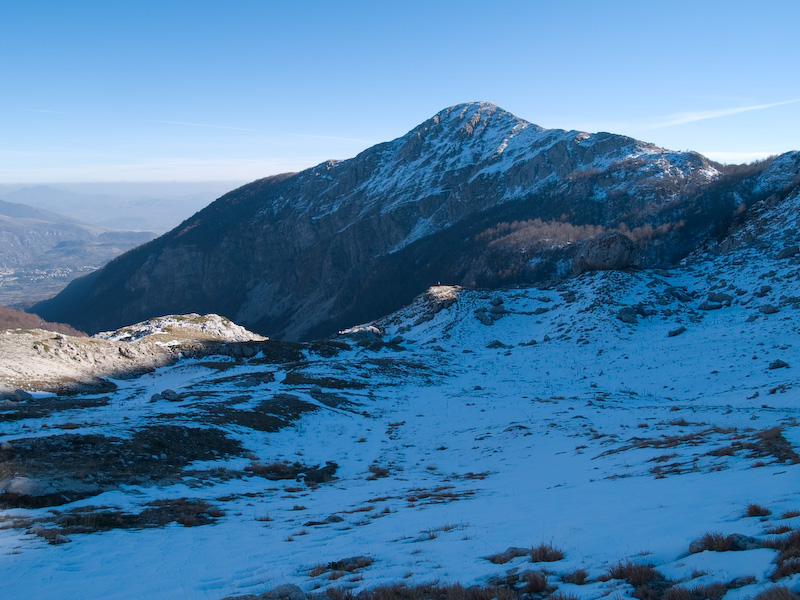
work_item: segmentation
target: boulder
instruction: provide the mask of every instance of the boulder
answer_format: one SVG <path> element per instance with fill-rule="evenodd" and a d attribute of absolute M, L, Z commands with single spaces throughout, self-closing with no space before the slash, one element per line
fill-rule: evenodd
<path fill-rule="evenodd" d="M 674 337 L 679 335 L 685 332 L 687 327 L 681 326 L 677 328 L 669 331 L 668 333 L 668 337 Z"/>
<path fill-rule="evenodd" d="M 708 311 L 721 309 L 724 305 L 722 304 L 705 301 L 698 308 L 701 310 Z"/>
<path fill-rule="evenodd" d="M 585 242 L 582 248 L 573 261 L 573 271 L 578 274 L 588 271 L 607 270 L 618 270 L 635 266 L 638 255 L 638 247 L 630 238 L 618 232 L 605 232 Z"/>
<path fill-rule="evenodd" d="M 307 596 L 298 586 L 291 584 L 285 584 L 259 596 L 264 600 L 307 600 Z"/>
<path fill-rule="evenodd" d="M 759 307 L 759 311 L 764 314 L 774 314 L 780 311 L 779 310 L 779 309 L 774 306 L 770 304 L 766 304 Z"/>
<path fill-rule="evenodd" d="M 708 295 L 708 301 L 718 303 L 729 303 L 733 301 L 733 297 L 728 294 L 724 293 L 714 292 L 710 292 Z"/>
<path fill-rule="evenodd" d="M 777 255 L 777 259 L 780 260 L 794 257 L 800 252 L 800 248 L 797 244 L 793 246 L 787 247 L 781 250 Z"/>
<path fill-rule="evenodd" d="M 15 402 L 22 402 L 32 400 L 33 396 L 29 393 L 21 389 L 16 389 L 13 394 Z"/>
<path fill-rule="evenodd" d="M 789 364 L 782 360 L 778 359 L 769 364 L 769 370 L 773 370 L 781 368 L 788 368 Z"/>

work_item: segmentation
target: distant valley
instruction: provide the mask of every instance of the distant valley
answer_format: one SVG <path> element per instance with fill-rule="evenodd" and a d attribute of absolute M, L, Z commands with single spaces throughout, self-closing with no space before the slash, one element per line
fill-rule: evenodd
<path fill-rule="evenodd" d="M 114 230 L 85 224 L 61 215 L 22 204 L 0 201 L 0 306 L 26 308 L 57 293 L 74 278 L 92 272 L 123 252 L 153 238 L 155 234 L 151 232 Z"/>
<path fill-rule="evenodd" d="M 0 185 L 0 306 L 27 308 L 58 293 L 72 280 L 100 268 L 110 260 L 172 228 L 234 186 L 231 182 L 194 183 L 134 183 L 31 185 Z"/>

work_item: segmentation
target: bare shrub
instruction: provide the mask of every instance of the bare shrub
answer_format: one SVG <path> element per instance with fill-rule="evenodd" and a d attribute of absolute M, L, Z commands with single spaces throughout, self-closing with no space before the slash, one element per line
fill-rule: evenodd
<path fill-rule="evenodd" d="M 744 517 L 763 517 L 767 516 L 771 514 L 770 510 L 756 503 L 751 503 L 747 505 Z"/>
<path fill-rule="evenodd" d="M 800 510 L 788 510 L 781 514 L 780 518 L 783 519 L 788 519 L 800 516 Z"/>
<path fill-rule="evenodd" d="M 567 244 L 594 237 L 605 231 L 604 227 L 597 225 L 574 225 L 570 223 L 557 221 L 550 221 L 544 222 L 539 218 L 531 220 L 498 223 L 494 228 L 487 229 L 476 237 L 476 241 L 485 243 L 490 247 L 513 248 L 524 248 L 539 245 L 556 245 Z"/>
<path fill-rule="evenodd" d="M 531 562 L 554 562 L 564 559 L 564 552 L 554 547 L 551 543 L 546 544 L 541 544 L 538 546 L 531 549 L 530 554 Z"/>

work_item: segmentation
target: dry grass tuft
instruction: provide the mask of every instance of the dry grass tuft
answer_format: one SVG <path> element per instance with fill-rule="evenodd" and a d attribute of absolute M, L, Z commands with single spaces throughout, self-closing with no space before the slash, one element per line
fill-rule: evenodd
<path fill-rule="evenodd" d="M 719 583 L 712 583 L 704 586 L 695 586 L 692 590 L 696 598 L 701 598 L 709 600 L 720 600 L 728 593 L 728 588 L 726 585 Z"/>
<path fill-rule="evenodd" d="M 788 532 L 792 531 L 792 527 L 785 525 L 778 525 L 771 528 L 765 531 L 766 534 L 773 535 L 781 535 Z"/>
<path fill-rule="evenodd" d="M 780 518 L 783 519 L 788 519 L 800 516 L 800 510 L 788 510 L 781 514 Z"/>
<path fill-rule="evenodd" d="M 628 560 L 624 562 L 619 563 L 610 569 L 609 574 L 612 579 L 624 579 L 637 588 L 648 584 L 660 575 L 651 564 L 634 563 Z"/>
<path fill-rule="evenodd" d="M 577 569 L 571 573 L 567 573 L 562 576 L 562 581 L 566 583 L 578 585 L 584 585 L 588 576 L 587 570 L 582 569 Z"/>
<path fill-rule="evenodd" d="M 665 591 L 663 596 L 663 600 L 695 600 L 695 596 L 688 588 L 676 586 L 676 587 L 669 588 Z"/>
<path fill-rule="evenodd" d="M 522 576 L 524 583 L 523 587 L 519 590 L 523 593 L 532 593 L 541 594 L 549 590 L 548 589 L 547 574 L 543 571 L 527 571 L 522 574 Z"/>
<path fill-rule="evenodd" d="M 780 551 L 777 561 L 777 568 L 770 578 L 777 580 L 800 572 L 800 529 L 795 529 L 785 537 L 772 540 L 764 546 L 774 548 Z"/>
<path fill-rule="evenodd" d="M 549 544 L 541 544 L 537 547 L 531 548 L 530 555 L 531 562 L 537 563 L 538 562 L 554 562 L 564 559 L 564 552 L 554 547 L 553 545 L 548 543 Z"/>
<path fill-rule="evenodd" d="M 784 586 L 777 586 L 762 592 L 753 598 L 753 600 L 800 600 L 800 596 Z"/>
<path fill-rule="evenodd" d="M 763 517 L 771 515 L 771 510 L 756 503 L 751 503 L 747 505 L 744 517 Z"/>
<path fill-rule="evenodd" d="M 696 552 L 708 551 L 723 552 L 733 550 L 733 545 L 731 539 L 723 534 L 716 532 L 706 532 L 697 542 L 697 548 Z"/>

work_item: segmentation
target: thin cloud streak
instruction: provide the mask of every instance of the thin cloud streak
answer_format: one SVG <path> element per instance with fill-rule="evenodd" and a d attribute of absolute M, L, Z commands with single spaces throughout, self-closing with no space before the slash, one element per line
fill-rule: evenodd
<path fill-rule="evenodd" d="M 298 137 L 310 138 L 315 139 L 322 139 L 329 140 L 350 142 L 367 144 L 374 145 L 378 142 L 373 141 L 360 139 L 333 136 L 313 134 L 290 133 L 287 135 Z"/>
<path fill-rule="evenodd" d="M 760 105 L 703 111 L 680 113 L 667 117 L 666 120 L 652 124 L 639 126 L 638 129 L 643 131 L 664 128 L 691 123 L 699 121 L 729 116 L 746 112 L 757 111 L 800 102 L 800 98 L 791 100 L 774 103 Z"/>
<path fill-rule="evenodd" d="M 228 126 L 199 123 L 175 121 L 163 120 L 153 120 L 152 122 L 176 125 L 189 126 L 207 128 L 231 130 L 253 132 L 257 132 L 256 130 L 252 129 Z"/>
<path fill-rule="evenodd" d="M 59 111 L 39 109 L 20 109 L 25 112 L 39 113 L 50 114 L 67 115 L 68 113 L 63 112 Z"/>

